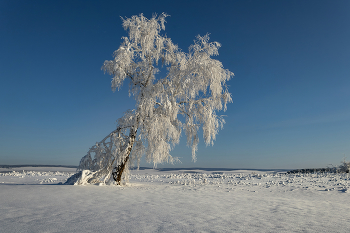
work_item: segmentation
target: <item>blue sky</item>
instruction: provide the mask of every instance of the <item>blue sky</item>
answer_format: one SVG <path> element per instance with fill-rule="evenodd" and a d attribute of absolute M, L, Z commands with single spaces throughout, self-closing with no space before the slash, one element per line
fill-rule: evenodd
<path fill-rule="evenodd" d="M 173 151 L 172 155 L 181 158 L 182 164 L 164 164 L 159 167 L 212 167 L 235 168 L 286 168 L 325 167 L 330 164 L 338 165 L 345 155 L 350 160 L 350 1 L 297 0 L 293 1 L 203 1 L 12 1 L 0 1 L 0 164 L 49 164 L 76 165 L 94 143 L 100 140 L 117 127 L 115 121 L 128 109 L 134 108 L 134 100 L 128 97 L 127 84 L 118 92 L 112 93 L 110 85 L 111 77 L 100 70 L 104 61 L 112 59 L 112 54 L 120 45 L 122 36 L 126 36 L 120 17 L 129 17 L 142 13 L 149 18 L 155 13 L 168 13 L 165 34 L 184 51 L 192 44 L 196 35 L 210 33 L 211 40 L 220 42 L 222 46 L 216 59 L 220 60 L 225 67 L 236 74 L 228 83 L 234 103 L 228 105 L 228 110 L 220 114 L 226 115 L 226 124 L 212 147 L 205 147 L 202 140 L 199 147 L 196 164 L 191 161 L 191 149 L 186 147 L 185 138 Z"/>

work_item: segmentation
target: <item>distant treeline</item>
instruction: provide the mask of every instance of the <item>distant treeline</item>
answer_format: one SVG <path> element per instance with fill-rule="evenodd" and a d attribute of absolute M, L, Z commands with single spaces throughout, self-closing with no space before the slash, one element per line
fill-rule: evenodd
<path fill-rule="evenodd" d="M 0 165 L 0 168 L 8 168 L 23 167 L 60 167 L 73 168 L 77 168 L 77 166 L 63 165 Z"/>
<path fill-rule="evenodd" d="M 324 173 L 329 172 L 333 173 L 340 172 L 342 172 L 335 168 L 314 168 L 310 169 L 298 169 L 292 170 L 287 172 L 287 174 L 302 173 Z"/>

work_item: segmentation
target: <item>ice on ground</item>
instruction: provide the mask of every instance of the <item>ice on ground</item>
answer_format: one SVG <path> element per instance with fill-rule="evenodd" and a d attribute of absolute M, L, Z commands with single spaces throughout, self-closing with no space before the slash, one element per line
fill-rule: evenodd
<path fill-rule="evenodd" d="M 0 173 L 0 232 L 193 232 L 346 232 L 350 227 L 349 187 L 350 183 L 349 174 L 320 173 L 308 174 L 287 174 L 276 171 L 233 170 L 229 171 L 219 170 L 215 171 L 201 170 L 163 170 L 145 169 L 131 172 L 129 184 L 125 186 L 95 185 L 74 186 L 70 185 L 56 185 L 64 182 L 74 173 L 74 169 L 67 171 L 56 171 L 43 168 L 35 171 L 17 169 Z"/>

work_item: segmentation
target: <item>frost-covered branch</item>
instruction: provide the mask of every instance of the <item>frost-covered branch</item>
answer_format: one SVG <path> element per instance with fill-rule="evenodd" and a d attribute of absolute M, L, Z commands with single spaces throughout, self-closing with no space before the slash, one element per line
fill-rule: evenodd
<path fill-rule="evenodd" d="M 126 79 L 129 83 L 129 93 L 133 95 L 136 101 L 135 110 L 126 112 L 124 116 L 118 120 L 118 128 L 90 149 L 88 153 L 82 160 L 80 169 L 88 169 L 98 173 L 97 179 L 105 181 L 110 178 L 111 168 L 122 171 L 129 161 L 139 161 L 142 155 L 146 154 L 146 160 L 156 165 L 163 162 L 172 162 L 176 159 L 171 156 L 170 152 L 179 141 L 183 130 L 185 131 L 188 146 L 192 147 L 192 157 L 195 161 L 197 148 L 199 142 L 198 131 L 202 127 L 204 140 L 207 145 L 212 145 L 219 130 L 225 122 L 216 112 L 222 110 L 226 110 L 227 103 L 232 102 L 231 95 L 227 89 L 226 83 L 234 74 L 224 68 L 221 62 L 211 57 L 217 55 L 221 45 L 217 42 L 209 42 L 209 35 L 198 36 L 194 44 L 190 46 L 188 53 L 183 52 L 170 39 L 160 34 L 165 28 L 165 19 L 168 15 L 164 14 L 148 19 L 141 15 L 123 19 L 123 28 L 128 31 L 128 37 L 123 37 L 123 42 L 113 55 L 113 60 L 105 61 L 102 69 L 113 76 L 111 84 L 113 90 L 120 87 Z M 167 74 L 163 75 L 158 72 L 166 68 Z"/>

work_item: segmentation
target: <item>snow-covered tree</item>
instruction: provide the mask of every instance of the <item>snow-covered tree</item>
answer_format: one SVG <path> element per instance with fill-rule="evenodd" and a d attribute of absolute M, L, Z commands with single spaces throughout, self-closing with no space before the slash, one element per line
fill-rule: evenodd
<path fill-rule="evenodd" d="M 199 140 L 198 133 L 199 128 L 202 127 L 204 140 L 207 145 L 213 144 L 218 131 L 224 125 L 224 120 L 215 113 L 219 110 L 226 110 L 226 104 L 232 101 L 225 82 L 230 79 L 233 73 L 223 67 L 221 62 L 210 57 L 217 55 L 220 44 L 216 42 L 209 42 L 209 35 L 197 36 L 194 44 L 189 47 L 189 52 L 185 53 L 169 38 L 159 33 L 166 28 L 164 24 L 167 15 L 163 13 L 150 19 L 145 18 L 142 14 L 123 19 L 123 28 L 128 31 L 128 37 L 122 37 L 123 42 L 113 55 L 114 59 L 109 61 L 105 61 L 102 69 L 113 76 L 112 81 L 112 87 L 113 91 L 120 88 L 126 80 L 129 84 L 129 95 L 133 95 L 136 101 L 135 109 L 126 111 L 125 115 L 117 121 L 118 127 L 101 141 L 91 148 L 87 154 L 82 158 L 79 166 L 79 170 L 90 170 L 81 178 L 80 183 L 93 183 L 108 182 L 112 178 L 120 185 L 124 174 L 127 173 L 129 164 L 135 162 L 139 163 L 141 156 L 145 155 L 147 161 L 156 164 L 164 162 L 172 162 L 177 159 L 170 156 L 170 151 L 178 143 L 183 129 L 187 137 L 187 145 L 192 148 L 192 159 L 196 161 L 196 151 Z M 159 70 L 166 71 L 165 75 Z"/>

